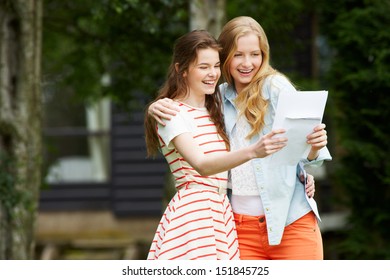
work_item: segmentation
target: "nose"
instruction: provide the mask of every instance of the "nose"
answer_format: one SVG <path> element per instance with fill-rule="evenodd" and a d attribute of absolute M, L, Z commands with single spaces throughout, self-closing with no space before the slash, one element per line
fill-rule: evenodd
<path fill-rule="evenodd" d="M 251 60 L 249 56 L 245 56 L 242 63 L 244 66 L 250 66 L 251 64 Z"/>
<path fill-rule="evenodd" d="M 211 77 L 215 77 L 217 74 L 217 70 L 215 68 L 211 68 L 211 69 L 208 75 Z"/>

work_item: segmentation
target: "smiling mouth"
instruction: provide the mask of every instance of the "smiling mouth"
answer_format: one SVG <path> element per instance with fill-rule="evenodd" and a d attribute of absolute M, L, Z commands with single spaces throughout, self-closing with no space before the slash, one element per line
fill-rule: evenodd
<path fill-rule="evenodd" d="M 250 70 L 239 70 L 237 71 L 243 74 L 249 74 L 254 70 L 252 69 Z"/>
<path fill-rule="evenodd" d="M 203 81 L 204 84 L 208 85 L 212 86 L 210 85 L 215 85 L 215 81 Z"/>

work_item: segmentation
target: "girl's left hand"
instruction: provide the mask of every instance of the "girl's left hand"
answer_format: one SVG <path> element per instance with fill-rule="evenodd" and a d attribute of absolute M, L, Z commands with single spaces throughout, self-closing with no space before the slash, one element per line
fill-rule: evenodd
<path fill-rule="evenodd" d="M 323 124 L 320 124 L 315 127 L 313 132 L 307 136 L 307 143 L 311 145 L 311 150 L 307 159 L 312 160 L 318 157 L 318 151 L 327 145 L 327 132 L 325 129 L 325 124 L 321 123 Z"/>

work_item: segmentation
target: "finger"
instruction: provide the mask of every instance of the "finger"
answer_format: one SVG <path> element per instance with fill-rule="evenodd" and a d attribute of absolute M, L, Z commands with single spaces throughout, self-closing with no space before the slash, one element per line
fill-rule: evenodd
<path fill-rule="evenodd" d="M 265 136 L 264 135 L 265 139 L 262 139 L 264 147 L 267 149 L 272 149 L 282 147 L 284 147 L 286 144 L 287 146 L 288 138 L 284 137 L 268 138 L 265 137 L 271 137 L 271 134 L 267 134 L 269 135 Z"/>
<path fill-rule="evenodd" d="M 272 146 L 278 147 L 281 146 L 285 146 L 287 143 L 288 139 L 284 137 L 279 137 L 281 138 L 275 138 L 271 139 L 270 143 L 268 143 Z"/>
<path fill-rule="evenodd" d="M 161 108 L 160 111 L 156 111 L 156 114 L 157 112 L 159 116 L 163 118 L 168 119 L 170 120 L 172 116 L 176 116 L 177 111 L 176 111 L 169 109 L 165 108 Z"/>
<path fill-rule="evenodd" d="M 168 103 L 162 103 L 164 104 L 158 103 L 160 104 L 156 104 L 153 109 L 153 112 L 159 112 L 168 114 L 172 115 L 176 115 L 177 111 L 175 110 L 175 106 L 171 105 Z"/>
<path fill-rule="evenodd" d="M 168 98 L 163 98 L 165 99 L 162 99 L 163 104 L 164 102 L 164 109 L 173 110 L 171 111 L 179 112 L 180 110 L 180 109 L 176 102 Z"/>
<path fill-rule="evenodd" d="M 319 145 L 315 145 L 311 147 L 311 148 L 313 152 L 317 151 L 317 152 L 323 148 L 326 147 L 326 144 L 323 144 Z"/>
<path fill-rule="evenodd" d="M 307 135 L 307 139 L 310 140 L 320 137 L 325 136 L 327 135 L 327 131 L 325 130 L 321 130 L 319 131 L 310 133 L 312 134 Z"/>
<path fill-rule="evenodd" d="M 315 189 L 315 187 L 314 180 L 309 182 L 307 182 L 305 188 L 307 190 L 311 190 Z"/>
<path fill-rule="evenodd" d="M 163 126 L 167 125 L 166 124 L 162 119 L 157 116 L 154 116 L 155 120 L 160 124 Z"/>
<path fill-rule="evenodd" d="M 309 198 L 314 197 L 315 189 L 315 184 L 314 177 L 312 175 L 308 174 L 307 178 L 307 182 L 305 190 L 306 190 L 306 194 L 307 194 Z"/>
<path fill-rule="evenodd" d="M 264 136 L 264 137 L 269 138 L 271 138 L 278 134 L 281 134 L 286 132 L 285 129 L 275 129 L 277 130 L 273 130 L 269 133 Z"/>
<path fill-rule="evenodd" d="M 326 125 L 322 123 L 318 125 L 314 128 L 314 131 L 317 131 L 324 130 L 326 126 Z"/>
<path fill-rule="evenodd" d="M 165 106 L 160 104 L 156 104 L 152 109 L 152 116 L 156 116 L 167 120 L 170 120 L 172 116 L 175 116 L 177 112 L 168 108 Z"/>
<path fill-rule="evenodd" d="M 316 144 L 327 141 L 327 137 L 328 139 L 327 135 L 323 135 L 313 138 L 307 140 L 307 143 L 310 144 Z"/>
<path fill-rule="evenodd" d="M 314 185 L 309 185 L 311 186 L 307 186 L 306 189 L 307 192 L 311 192 L 315 189 Z"/>
<path fill-rule="evenodd" d="M 312 137 L 318 136 L 327 135 L 327 131 L 324 129 L 322 130 L 315 131 L 310 134 L 308 135 Z"/>
<path fill-rule="evenodd" d="M 310 185 L 312 186 L 306 188 L 306 193 L 309 197 L 313 197 L 315 192 L 315 188 L 314 185 Z"/>
<path fill-rule="evenodd" d="M 288 139 L 284 137 L 277 137 L 279 138 L 265 139 L 264 141 L 264 145 L 266 149 L 274 149 L 278 148 L 283 147 L 288 144 L 287 143 Z"/>
<path fill-rule="evenodd" d="M 326 146 L 328 142 L 326 141 L 328 140 L 323 140 L 325 141 L 321 141 L 316 143 L 307 143 L 310 144 L 312 148 L 321 148 Z"/>
<path fill-rule="evenodd" d="M 315 147 L 326 146 L 327 144 L 327 140 L 321 140 L 323 141 L 316 142 L 312 142 L 308 143 L 313 147 Z"/>
<path fill-rule="evenodd" d="M 278 143 L 280 144 L 272 145 L 265 147 L 265 150 L 266 154 L 270 155 L 271 154 L 275 153 L 279 151 L 287 145 L 286 143 Z"/>

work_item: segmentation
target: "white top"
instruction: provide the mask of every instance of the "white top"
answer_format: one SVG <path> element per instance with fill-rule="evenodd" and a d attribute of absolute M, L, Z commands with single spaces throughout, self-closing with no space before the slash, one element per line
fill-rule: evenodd
<path fill-rule="evenodd" d="M 192 133 L 194 139 L 205 154 L 218 153 L 228 153 L 224 140 L 218 133 L 215 125 L 210 119 L 209 113 L 206 108 L 196 108 L 180 102 L 180 111 L 164 126 L 158 125 L 158 134 L 160 137 L 161 151 L 168 163 L 175 181 L 175 185 L 178 189 L 184 186 L 195 185 L 212 186 L 217 191 L 221 193 L 226 193 L 227 185 L 227 171 L 209 176 L 201 176 L 182 156 L 176 149 L 171 141 L 180 134 L 188 132 Z"/>
<path fill-rule="evenodd" d="M 264 215 L 263 205 L 261 199 L 258 189 L 254 171 L 252 163 L 249 161 L 232 169 L 231 170 L 231 180 L 234 187 L 234 192 L 232 193 L 231 202 L 234 213 L 255 216 Z M 237 119 L 237 125 L 230 138 L 231 146 L 232 151 L 249 146 L 251 141 L 245 137 L 250 133 L 250 126 L 243 114 Z"/>

